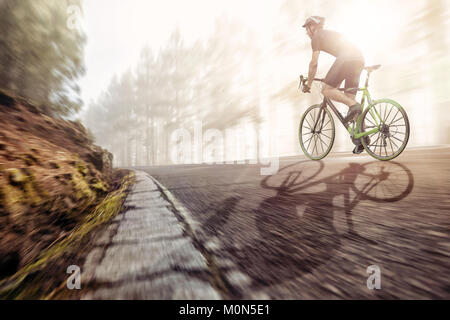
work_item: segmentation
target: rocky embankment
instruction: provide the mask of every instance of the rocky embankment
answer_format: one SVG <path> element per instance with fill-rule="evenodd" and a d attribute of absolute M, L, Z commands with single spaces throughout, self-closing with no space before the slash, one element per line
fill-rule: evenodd
<path fill-rule="evenodd" d="M 86 217 L 94 212 L 109 193 L 120 187 L 121 175 L 112 171 L 112 155 L 107 151 L 95 145 L 86 130 L 81 123 L 54 118 L 44 115 L 39 108 L 22 99 L 12 97 L 0 91 L 0 292 L 2 282 L 13 276 L 22 269 L 35 262 L 48 249 L 69 236 L 86 221 Z"/>

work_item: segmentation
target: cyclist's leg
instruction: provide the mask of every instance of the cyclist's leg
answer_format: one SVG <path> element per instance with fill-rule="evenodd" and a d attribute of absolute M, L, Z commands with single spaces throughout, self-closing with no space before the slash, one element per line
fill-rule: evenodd
<path fill-rule="evenodd" d="M 362 61 L 354 60 L 356 61 L 350 61 L 346 63 L 345 74 L 346 72 L 345 81 L 345 89 L 357 88 L 359 87 L 360 77 L 364 67 L 365 63 Z M 364 151 L 364 147 L 362 145 L 361 140 L 356 141 L 358 142 L 354 142 L 356 146 L 352 153 L 359 154 Z M 354 100 L 358 91 L 354 90 L 356 91 L 351 91 L 346 94 Z M 366 143 L 370 144 L 370 139 L 367 137 L 365 137 Z"/>
<path fill-rule="evenodd" d="M 346 93 L 347 96 L 356 102 L 357 89 L 355 88 L 359 88 L 360 77 L 364 66 L 364 60 L 351 60 L 344 63 L 345 85 L 345 89 L 350 89 L 354 88 L 356 89 Z M 355 106 L 350 108 L 349 115 L 347 116 L 347 120 L 350 121 L 349 117 L 354 117 L 358 116 L 362 112 L 360 103 L 355 105 Z"/>
<path fill-rule="evenodd" d="M 345 72 L 345 89 L 355 88 L 359 88 L 360 77 L 363 70 L 365 64 L 364 61 L 356 60 L 354 61 L 350 61 L 345 64 L 345 68 L 344 74 Z M 346 93 L 347 96 L 353 99 L 355 99 L 357 93 L 357 89 L 353 91 L 347 92 Z"/>
<path fill-rule="evenodd" d="M 322 92 L 324 96 L 330 99 L 338 102 L 343 103 L 350 107 L 356 103 L 355 99 L 350 99 L 347 95 L 337 89 L 340 85 L 345 79 L 345 71 L 344 67 L 345 61 L 340 59 L 336 59 L 335 63 L 333 65 L 330 69 L 326 77 L 325 78 L 323 87 Z"/>
<path fill-rule="evenodd" d="M 356 60 L 346 60 L 344 64 L 343 71 L 344 76 L 345 80 L 345 89 L 358 88 L 359 84 L 359 79 L 365 63 L 361 60 Z M 360 115 L 362 111 L 360 104 L 356 102 L 356 95 L 357 91 L 356 89 L 352 91 L 345 94 L 346 96 L 354 101 L 354 104 L 350 108 L 346 118 L 344 119 L 348 122 L 353 120 Z"/>

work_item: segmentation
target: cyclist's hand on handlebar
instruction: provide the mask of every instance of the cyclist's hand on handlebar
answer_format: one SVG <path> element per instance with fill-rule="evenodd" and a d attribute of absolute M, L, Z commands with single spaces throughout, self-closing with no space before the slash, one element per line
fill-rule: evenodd
<path fill-rule="evenodd" d="M 300 81 L 299 90 L 301 86 L 301 88 L 303 93 L 310 93 L 311 88 L 309 87 L 308 87 L 307 83 L 308 79 L 303 77 L 304 76 L 300 76 Z"/>

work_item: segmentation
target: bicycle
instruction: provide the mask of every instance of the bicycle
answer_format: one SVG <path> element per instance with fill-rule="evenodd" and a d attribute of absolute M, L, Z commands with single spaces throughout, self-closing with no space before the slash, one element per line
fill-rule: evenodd
<path fill-rule="evenodd" d="M 304 114 L 300 122 L 299 133 L 299 139 L 302 150 L 309 159 L 317 161 L 325 158 L 330 152 L 333 146 L 335 138 L 335 122 L 329 109 L 331 109 L 349 133 L 354 143 L 361 142 L 366 152 L 375 159 L 382 161 L 389 161 L 394 159 L 402 153 L 408 144 L 410 133 L 409 119 L 403 107 L 395 101 L 388 99 L 372 100 L 369 90 L 369 81 L 371 73 L 379 69 L 381 64 L 364 68 L 367 74 L 364 88 L 339 88 L 340 91 L 347 92 L 358 90 L 363 92 L 361 103 L 362 112 L 356 121 L 346 123 L 343 116 L 338 110 L 331 100 L 325 97 L 321 104 L 311 106 Z M 303 89 L 309 79 L 300 76 L 299 89 Z M 324 82 L 324 79 L 315 79 L 313 81 Z M 366 109 L 363 105 L 368 104 Z"/>

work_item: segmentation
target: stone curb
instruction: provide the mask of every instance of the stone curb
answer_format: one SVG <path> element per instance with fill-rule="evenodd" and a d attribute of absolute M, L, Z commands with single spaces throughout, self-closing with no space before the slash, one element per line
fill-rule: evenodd
<path fill-rule="evenodd" d="M 97 239 L 95 243 L 96 247 L 89 253 L 82 271 L 82 280 L 90 289 L 81 299 L 154 300 L 211 300 L 222 299 L 221 295 L 211 282 L 212 277 L 207 260 L 203 254 L 196 248 L 195 244 L 173 211 L 173 203 L 177 199 L 168 199 L 172 194 L 162 192 L 158 182 L 142 171 L 136 171 L 136 181 L 124 204 L 127 208 L 126 212 L 115 218 L 113 222 Z M 184 221 L 195 228 L 195 221 Z M 180 205 L 177 210 L 186 210 Z M 185 212 L 185 219 L 190 216 Z"/>

